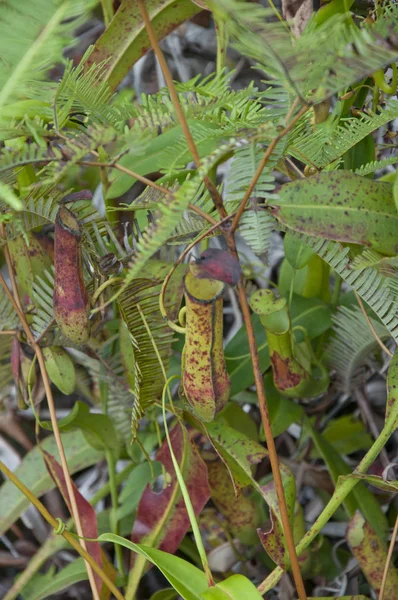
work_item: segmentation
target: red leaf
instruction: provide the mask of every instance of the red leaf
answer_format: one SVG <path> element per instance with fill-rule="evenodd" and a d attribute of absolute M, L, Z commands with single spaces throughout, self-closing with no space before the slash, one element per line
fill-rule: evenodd
<path fill-rule="evenodd" d="M 79 491 L 75 484 L 72 482 L 75 497 L 84 537 L 89 538 L 98 538 L 97 521 L 95 510 Z M 54 456 L 43 450 L 43 453 L 48 471 L 60 491 L 71 515 L 71 508 L 69 500 L 69 496 L 63 472 L 61 467 L 56 460 Z M 101 549 L 99 542 L 86 542 L 87 551 L 100 566 L 102 566 Z M 94 573 L 97 588 L 100 593 L 102 581 L 98 575 Z"/>
<path fill-rule="evenodd" d="M 190 526 L 190 522 L 176 477 L 166 439 L 156 454 L 156 460 L 162 462 L 171 480 L 168 486 L 159 493 L 154 492 L 149 485 L 145 489 L 139 504 L 132 534 L 132 541 L 136 543 L 144 543 L 160 549 L 169 553 L 175 553 Z M 171 444 L 185 482 L 196 516 L 200 513 L 210 497 L 207 475 L 207 468 L 189 438 L 186 429 L 177 424 L 170 433 Z"/>

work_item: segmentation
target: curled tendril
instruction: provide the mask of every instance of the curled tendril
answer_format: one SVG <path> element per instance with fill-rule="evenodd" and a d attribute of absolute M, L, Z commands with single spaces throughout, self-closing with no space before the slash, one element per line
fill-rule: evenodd
<path fill-rule="evenodd" d="M 60 535 L 64 532 L 66 528 L 66 524 L 62 521 L 62 519 L 58 517 L 56 520 L 58 524 L 57 528 L 54 528 L 54 530 L 55 534 Z"/>

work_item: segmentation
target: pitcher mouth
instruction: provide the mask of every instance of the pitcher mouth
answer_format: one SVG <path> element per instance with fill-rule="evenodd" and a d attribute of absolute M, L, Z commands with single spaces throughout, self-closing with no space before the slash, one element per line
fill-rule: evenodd
<path fill-rule="evenodd" d="M 200 279 L 196 277 L 188 270 L 184 277 L 184 291 L 191 300 L 197 303 L 205 305 L 212 303 L 222 296 L 225 286 L 223 282 L 213 279 Z"/>

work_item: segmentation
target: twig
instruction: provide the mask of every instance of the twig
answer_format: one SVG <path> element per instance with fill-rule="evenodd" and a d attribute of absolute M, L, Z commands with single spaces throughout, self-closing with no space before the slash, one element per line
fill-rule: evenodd
<path fill-rule="evenodd" d="M 120 171 L 157 190 L 172 198 L 174 197 L 174 193 L 168 189 L 145 177 L 117 163 L 109 163 L 94 161 L 80 161 L 76 164 L 83 166 L 92 166 L 106 168 L 113 168 Z M 213 224 L 216 222 L 212 217 L 190 202 L 187 207 L 194 212 L 201 216 L 209 222 Z M 132 205 L 132 210 L 135 208 Z"/>
<path fill-rule="evenodd" d="M 398 515 L 397 515 L 389 547 L 386 561 L 383 573 L 382 579 L 379 596 L 379 600 L 383 600 L 388 573 L 389 568 L 391 561 L 396 539 L 398 534 Z"/>
<path fill-rule="evenodd" d="M 101 579 L 118 600 L 124 600 L 124 597 L 115 586 L 108 576 L 87 551 L 69 532 L 64 529 L 60 534 L 65 538 L 68 542 L 85 560 Z M 13 472 L 8 469 L 4 463 L 0 460 L 0 469 L 24 495 L 28 498 L 32 505 L 34 505 L 44 518 L 54 530 L 57 530 L 59 526 L 59 521 L 52 516 L 41 502 L 22 482 Z"/>
<path fill-rule="evenodd" d="M 178 119 L 187 142 L 188 147 L 196 164 L 199 169 L 201 162 L 200 157 L 181 106 L 175 86 L 171 74 L 152 27 L 150 19 L 146 9 L 144 0 L 137 0 L 147 33 L 153 49 L 161 67 Z M 219 213 L 222 218 L 226 217 L 227 213 L 223 204 L 222 198 L 216 186 L 211 181 L 206 174 L 203 179 L 206 186 Z"/>
<path fill-rule="evenodd" d="M 366 311 L 363 303 L 358 293 L 354 290 L 355 295 L 358 303 L 366 321 L 375 339 L 384 352 L 391 358 L 393 355 L 388 348 L 387 348 L 378 335 Z"/>
<path fill-rule="evenodd" d="M 301 573 L 293 537 L 290 526 L 289 516 L 279 466 L 278 457 L 272 432 L 259 357 L 253 326 L 251 319 L 249 304 L 246 295 L 243 280 L 238 285 L 238 291 L 241 308 L 248 338 L 253 371 L 258 399 L 270 462 L 283 526 L 290 563 L 298 595 L 301 600 L 307 598 Z"/>
<path fill-rule="evenodd" d="M 296 115 L 290 122 L 281 132 L 279 135 L 272 140 L 259 164 L 253 177 L 246 191 L 233 221 L 231 229 L 233 233 L 238 226 L 242 215 L 248 201 L 266 164 L 269 160 L 277 144 L 291 129 L 295 124 L 308 109 L 308 105 L 304 105 Z"/>
<path fill-rule="evenodd" d="M 63 472 L 69 497 L 72 514 L 79 536 L 83 537 L 83 531 L 77 506 L 72 483 L 58 426 L 54 402 L 50 383 L 46 368 L 42 351 L 40 346 L 35 339 L 28 324 L 20 303 L 18 292 L 7 243 L 4 248 L 5 256 L 9 271 L 12 288 L 17 295 L 14 297 L 7 285 L 2 274 L 0 272 L 0 283 L 13 306 L 19 318 L 26 335 L 37 357 L 42 377 L 46 395 L 55 439 L 60 457 Z M 94 599 L 99 600 L 99 595 L 91 566 L 86 563 L 87 572 Z M 86 549 L 85 541 L 81 539 L 81 545 Z M 2 236 L 5 236 L 3 227 L 0 231 Z"/>

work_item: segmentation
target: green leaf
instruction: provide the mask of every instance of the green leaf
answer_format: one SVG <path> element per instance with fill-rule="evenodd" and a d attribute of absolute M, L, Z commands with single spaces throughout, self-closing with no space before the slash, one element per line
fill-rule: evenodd
<path fill-rule="evenodd" d="M 284 247 L 285 257 L 293 269 L 301 269 L 306 266 L 311 258 L 314 254 L 314 251 L 303 243 L 297 240 L 291 233 L 287 232 L 284 238 Z"/>
<path fill-rule="evenodd" d="M 138 59 L 151 49 L 151 44 L 149 40 L 138 3 L 124 1 L 107 28 L 94 45 L 94 50 L 88 62 L 90 64 L 106 61 L 104 77 L 114 89 L 118 86 Z M 190 0 L 147 0 L 145 4 L 156 38 L 160 40 L 185 21 L 189 19 L 202 9 Z"/>
<path fill-rule="evenodd" d="M 276 437 L 285 431 L 294 422 L 300 422 L 304 413 L 303 408 L 298 404 L 285 396 L 282 396 L 274 386 L 272 373 L 267 373 L 264 378 L 264 384 L 266 395 L 273 436 Z"/>
<path fill-rule="evenodd" d="M 75 368 L 72 360 L 65 350 L 59 346 L 53 346 L 49 347 L 44 347 L 42 350 L 47 372 L 52 382 L 63 394 L 68 395 L 72 394 L 75 388 L 76 380 Z"/>
<path fill-rule="evenodd" d="M 172 588 L 165 588 L 165 589 L 157 591 L 151 596 L 150 600 L 174 600 L 176 599 L 178 595 L 176 591 Z"/>
<path fill-rule="evenodd" d="M 252 466 L 259 463 L 268 454 L 263 446 L 222 422 L 217 419 L 205 425 L 197 425 L 198 428 L 208 435 L 217 452 L 224 462 L 229 470 L 237 489 L 253 484 L 252 470 Z"/>
<path fill-rule="evenodd" d="M 379 489 L 389 492 L 394 493 L 398 493 L 398 480 L 392 480 L 394 481 L 385 480 L 380 476 L 364 474 L 355 472 L 351 474 L 346 476 L 341 476 L 340 480 L 344 481 L 346 479 L 360 479 L 365 481 L 369 484 Z"/>
<path fill-rule="evenodd" d="M 82 402 L 79 401 L 74 404 L 72 411 L 67 416 L 60 420 L 59 427 L 65 431 L 72 429 L 80 429 L 83 433 L 88 443 L 94 448 L 98 450 L 110 450 L 118 456 L 120 449 L 120 441 L 118 436 L 109 417 L 101 414 L 91 413 L 89 407 Z M 47 429 L 52 430 L 51 422 L 42 422 L 42 426 Z"/>
<path fill-rule="evenodd" d="M 27 453 L 15 472 L 24 484 L 38 497 L 56 487 L 47 470 L 39 447 L 37 446 Z M 93 448 L 88 444 L 80 431 L 72 431 L 61 434 L 70 473 L 73 474 L 98 462 L 104 458 L 104 452 Z M 6 531 L 20 516 L 29 507 L 29 500 L 9 481 L 5 481 L 0 488 L 0 532 Z M 55 438 L 51 435 L 42 442 L 42 448 L 51 454 L 58 456 Z"/>
<path fill-rule="evenodd" d="M 225 348 L 225 355 L 227 366 L 231 381 L 231 397 L 255 383 L 249 352 L 249 347 L 245 327 L 243 326 Z M 322 302 L 315 298 L 309 299 L 294 295 L 291 307 L 292 327 L 300 326 L 306 329 L 309 339 L 316 338 L 331 327 L 331 310 Z M 259 350 L 260 365 L 263 372 L 270 367 L 268 348 L 265 330 L 258 315 L 252 315 L 252 321 Z"/>
<path fill-rule="evenodd" d="M 35 574 L 30 580 L 21 593 L 24 600 L 43 600 L 61 591 L 78 582 L 87 580 L 87 572 L 83 558 L 79 557 L 64 568 L 54 575 L 51 568 L 45 575 L 39 573 Z"/>
<path fill-rule="evenodd" d="M 119 536 L 108 533 L 99 536 L 98 540 L 101 542 L 109 542 L 119 544 L 131 550 L 157 566 L 176 591 L 181 595 L 184 600 L 201 600 L 203 592 L 208 588 L 207 579 L 204 573 L 192 564 L 176 556 L 148 546 L 134 543 Z"/>
<path fill-rule="evenodd" d="M 282 223 L 295 231 L 332 240 L 353 243 L 371 247 L 383 254 L 394 256 L 398 249 L 396 238 L 398 224 L 398 216 L 393 197 L 393 186 L 388 183 L 371 180 L 354 174 L 348 171 L 338 170 L 320 173 L 309 178 L 286 184 L 279 193 L 279 199 L 273 202 L 275 216 Z"/>
<path fill-rule="evenodd" d="M 262 597 L 252 582 L 246 577 L 240 574 L 236 574 L 229 577 L 225 580 L 217 584 L 213 587 L 209 587 L 202 595 L 203 599 L 210 600 L 261 600 Z"/>
<path fill-rule="evenodd" d="M 348 415 L 331 420 L 322 433 L 322 437 L 329 442 L 340 455 L 347 455 L 360 450 L 368 450 L 371 446 L 373 442 L 371 437 L 365 429 L 363 422 L 352 415 Z M 315 451 L 313 454 L 314 457 L 319 456 Z"/>

